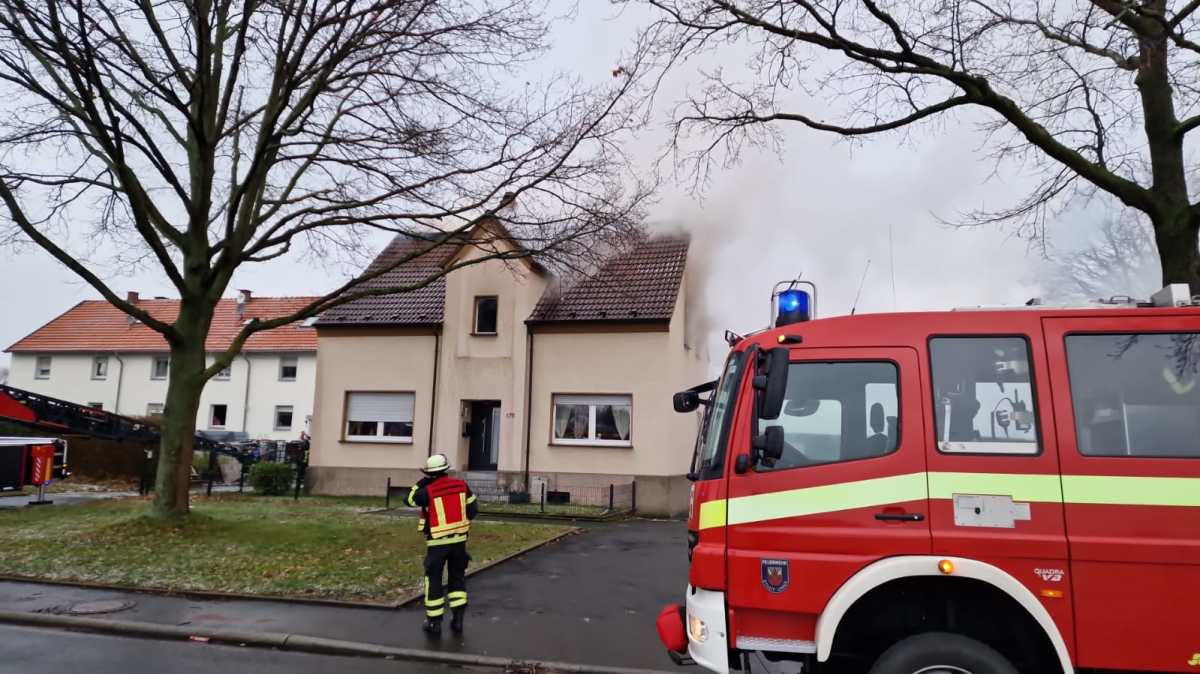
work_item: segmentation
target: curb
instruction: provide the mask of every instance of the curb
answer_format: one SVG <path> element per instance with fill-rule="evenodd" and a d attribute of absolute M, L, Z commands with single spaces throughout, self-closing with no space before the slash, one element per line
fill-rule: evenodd
<path fill-rule="evenodd" d="M 410 593 L 392 602 L 355 601 L 315 598 L 278 596 L 204 591 L 200 590 L 177 590 L 165 588 L 125 586 L 113 584 L 92 583 L 80 581 L 49 579 L 8 574 L 0 574 L 0 582 L 14 582 L 73 587 L 86 589 L 210 600 L 239 600 L 277 602 L 346 608 L 397 610 L 423 598 L 423 592 Z M 566 537 L 583 531 L 575 526 L 547 539 L 530 545 L 499 558 L 490 561 L 467 572 L 467 578 Z"/>
<path fill-rule="evenodd" d="M 14 624 L 111 634 L 163 640 L 204 641 L 318 654 L 386 658 L 450 665 L 484 667 L 510 671 L 534 670 L 567 674 L 673 674 L 663 671 L 569 663 L 547 662 L 393 647 L 377 644 L 339 640 L 283 633 L 216 630 L 199 632 L 181 627 L 144 623 L 6 611 L 0 611 L 0 623 Z"/>

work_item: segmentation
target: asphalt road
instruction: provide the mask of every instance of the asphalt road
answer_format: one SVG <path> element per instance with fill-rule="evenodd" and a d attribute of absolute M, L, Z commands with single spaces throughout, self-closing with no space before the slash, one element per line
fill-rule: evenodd
<path fill-rule="evenodd" d="M 442 667 L 437 665 L 372 659 L 326 656 L 186 642 L 157 641 L 5 625 L 0 625 L 0 674 L 159 674 L 166 671 L 175 674 L 318 674 L 449 674 L 453 672 L 484 672 L 480 670 Z"/>

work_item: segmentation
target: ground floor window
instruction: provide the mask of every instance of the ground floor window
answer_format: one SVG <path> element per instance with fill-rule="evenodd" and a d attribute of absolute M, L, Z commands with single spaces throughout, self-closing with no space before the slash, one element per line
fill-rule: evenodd
<path fill-rule="evenodd" d="M 347 392 L 345 439 L 349 441 L 376 442 L 412 442 L 415 394 L 409 392 Z"/>
<path fill-rule="evenodd" d="M 632 447 L 631 434 L 632 399 L 630 395 L 590 395 L 554 394 L 553 399 L 554 422 L 553 434 L 554 444 L 609 446 Z"/>
<path fill-rule="evenodd" d="M 226 427 L 228 405 L 220 404 L 211 405 L 209 427 L 215 429 L 222 429 Z"/>
<path fill-rule="evenodd" d="M 293 406 L 288 405 L 275 406 L 274 430 L 291 430 L 293 423 Z"/>

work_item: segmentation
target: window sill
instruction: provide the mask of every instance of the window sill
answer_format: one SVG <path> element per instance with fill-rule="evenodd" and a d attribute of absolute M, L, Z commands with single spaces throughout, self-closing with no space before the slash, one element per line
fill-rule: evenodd
<path fill-rule="evenodd" d="M 277 381 L 282 382 L 296 382 L 298 378 L 281 378 Z"/>
<path fill-rule="evenodd" d="M 107 381 L 107 377 L 97 377 L 93 376 L 92 378 L 91 376 L 91 381 Z"/>
<path fill-rule="evenodd" d="M 573 448 L 577 447 L 596 448 L 627 449 L 633 449 L 633 442 L 605 441 L 571 440 L 556 439 L 548 444 L 553 447 L 569 447 Z"/>
<path fill-rule="evenodd" d="M 471 332 L 470 335 L 474 337 L 497 337 L 499 332 Z"/>
<path fill-rule="evenodd" d="M 50 379 L 50 376 L 35 376 L 34 379 L 37 380 L 42 381 L 46 381 Z"/>
<path fill-rule="evenodd" d="M 414 440 L 410 437 L 394 437 L 366 436 L 352 436 L 348 437 L 343 437 L 339 442 L 345 444 L 387 444 L 412 445 Z"/>
<path fill-rule="evenodd" d="M 279 432 L 289 432 L 293 430 L 291 427 L 275 427 L 272 431 Z"/>

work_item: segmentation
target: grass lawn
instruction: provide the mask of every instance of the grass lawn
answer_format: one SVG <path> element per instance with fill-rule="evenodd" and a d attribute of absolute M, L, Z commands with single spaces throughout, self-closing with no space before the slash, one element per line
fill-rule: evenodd
<path fill-rule="evenodd" d="M 193 497 L 193 515 L 185 525 L 164 523 L 145 517 L 148 501 L 131 499 L 32 509 L 0 510 L 0 573 L 51 580 L 67 580 L 162 589 L 250 593 L 262 595 L 390 602 L 419 589 L 424 543 L 412 518 L 362 514 L 382 506 L 382 499 L 309 497 L 299 499 L 214 494 L 211 498 Z M 501 522 L 475 522 L 469 547 L 475 567 L 561 533 L 565 527 Z"/>

